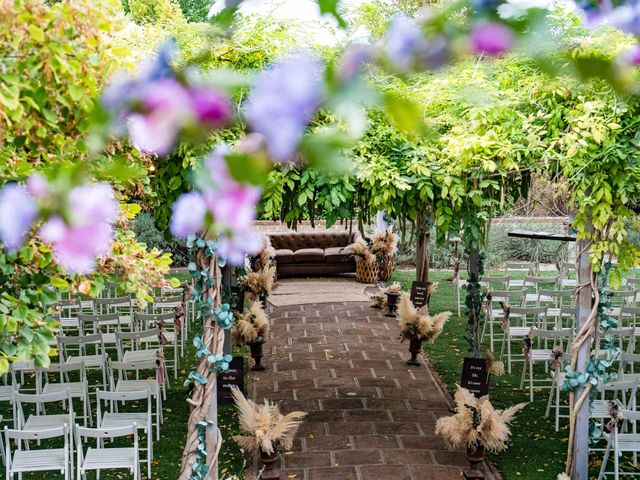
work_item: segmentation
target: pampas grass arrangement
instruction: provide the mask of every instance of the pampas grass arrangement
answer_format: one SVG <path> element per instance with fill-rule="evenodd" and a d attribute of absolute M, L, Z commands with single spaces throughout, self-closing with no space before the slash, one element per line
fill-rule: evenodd
<path fill-rule="evenodd" d="M 528 404 L 522 403 L 503 410 L 496 410 L 491 403 L 488 396 L 477 398 L 468 390 L 458 386 L 454 399 L 456 406 L 456 413 L 450 416 L 437 419 L 435 432 L 450 442 L 454 448 L 472 448 L 477 445 L 483 445 L 487 451 L 496 452 L 505 450 L 508 446 L 508 441 L 511 434 L 509 424 L 513 419 L 515 414 Z"/>
<path fill-rule="evenodd" d="M 394 282 L 386 288 L 385 293 L 401 293 L 402 291 L 402 287 L 400 283 L 398 282 Z"/>
<path fill-rule="evenodd" d="M 265 295 L 269 295 L 273 289 L 276 272 L 276 266 L 272 264 L 260 270 L 247 271 L 245 275 L 239 278 L 237 281 L 253 294 L 255 298 Z"/>
<path fill-rule="evenodd" d="M 384 230 L 379 230 L 374 233 L 371 238 L 372 240 L 372 244 L 371 251 L 376 255 L 385 258 L 393 257 L 398 250 L 399 236 L 393 232 L 393 226 L 389 226 Z"/>
<path fill-rule="evenodd" d="M 248 343 L 265 338 L 269 330 L 269 320 L 259 301 L 254 301 L 247 310 L 240 315 L 233 324 L 231 331 L 231 335 L 232 343 L 238 347 L 242 347 Z"/>
<path fill-rule="evenodd" d="M 263 247 L 261 251 L 256 255 L 251 258 L 251 271 L 261 271 L 265 269 L 270 266 L 274 265 L 275 259 L 275 250 L 272 246 L 270 240 L 268 236 L 264 235 L 263 238 Z"/>
<path fill-rule="evenodd" d="M 410 340 L 415 337 L 421 340 L 432 344 L 441 333 L 446 322 L 450 316 L 452 312 L 442 312 L 434 316 L 430 316 L 426 308 L 418 310 L 415 308 L 407 294 L 403 293 L 400 299 L 400 304 L 398 310 L 398 314 L 401 340 Z"/>
<path fill-rule="evenodd" d="M 386 296 L 378 293 L 379 294 L 374 294 L 370 295 L 370 299 L 372 303 L 372 307 L 375 308 L 382 309 L 386 308 L 387 302 Z"/>
<path fill-rule="evenodd" d="M 295 411 L 283 416 L 277 405 L 265 399 L 262 404 L 258 404 L 246 398 L 236 386 L 231 386 L 232 394 L 239 412 L 240 430 L 247 435 L 239 435 L 232 437 L 239 446 L 250 451 L 260 450 L 271 455 L 280 444 L 286 451 L 291 449 L 293 439 L 301 423 L 301 419 L 305 416 L 306 412 Z"/>

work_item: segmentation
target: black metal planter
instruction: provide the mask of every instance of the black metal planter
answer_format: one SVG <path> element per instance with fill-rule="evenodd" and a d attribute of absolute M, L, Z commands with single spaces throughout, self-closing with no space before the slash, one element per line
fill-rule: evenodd
<path fill-rule="evenodd" d="M 263 354 L 263 348 L 264 340 L 257 340 L 253 342 L 247 342 L 250 348 L 251 356 L 254 361 L 254 365 L 250 370 L 257 371 L 264 371 L 265 367 L 262 365 L 261 361 Z"/>
<path fill-rule="evenodd" d="M 384 315 L 387 317 L 397 317 L 397 312 L 398 304 L 401 293 L 399 292 L 385 292 L 387 299 L 387 313 Z"/>
<path fill-rule="evenodd" d="M 411 358 L 407 361 L 407 365 L 420 366 L 421 362 L 417 358 L 418 354 L 422 352 L 422 341 L 416 336 L 410 339 L 409 346 L 409 351 L 411 354 Z"/>

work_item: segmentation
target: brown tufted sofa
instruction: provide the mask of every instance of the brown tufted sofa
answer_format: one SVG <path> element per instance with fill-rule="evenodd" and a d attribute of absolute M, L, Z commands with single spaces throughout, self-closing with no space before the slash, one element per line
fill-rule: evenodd
<path fill-rule="evenodd" d="M 352 243 L 360 236 L 356 233 L 337 231 L 329 231 L 320 233 L 292 233 L 270 234 L 269 237 L 276 254 L 277 275 L 314 275 L 344 273 L 350 273 L 356 270 L 355 261 L 352 255 L 344 251 L 346 247 Z"/>

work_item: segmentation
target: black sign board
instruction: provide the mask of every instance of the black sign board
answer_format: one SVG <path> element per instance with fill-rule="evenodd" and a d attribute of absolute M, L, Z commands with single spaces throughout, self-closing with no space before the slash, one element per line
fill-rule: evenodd
<path fill-rule="evenodd" d="M 460 380 L 460 386 L 472 392 L 477 398 L 488 394 L 489 386 L 489 376 L 487 370 L 486 360 L 483 358 L 472 358 L 468 357 L 464 359 L 461 381 Z"/>
<path fill-rule="evenodd" d="M 429 282 L 422 282 L 414 281 L 411 288 L 410 299 L 416 308 L 422 307 L 428 304 L 429 300 Z"/>
<path fill-rule="evenodd" d="M 231 386 L 235 385 L 246 395 L 244 384 L 244 357 L 234 357 L 230 363 L 229 370 L 223 373 L 218 373 L 217 378 L 217 396 L 219 404 L 230 404 L 235 403 L 231 394 Z"/>

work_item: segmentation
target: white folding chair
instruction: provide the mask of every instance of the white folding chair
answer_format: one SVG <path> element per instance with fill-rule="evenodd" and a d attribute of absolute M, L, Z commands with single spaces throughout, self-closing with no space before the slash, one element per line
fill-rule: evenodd
<path fill-rule="evenodd" d="M 524 304 L 526 306 L 541 306 L 541 301 L 544 305 L 550 303 L 554 300 L 548 296 L 539 294 L 541 289 L 548 290 L 553 290 L 557 289 L 558 283 L 558 277 L 546 277 L 530 276 L 528 275 L 524 277 L 524 286 L 529 288 L 525 295 Z"/>
<path fill-rule="evenodd" d="M 17 361 L 10 364 L 9 369 L 12 384 L 15 385 L 21 384 L 23 392 L 32 391 L 36 393 L 40 393 L 42 389 L 42 380 L 38 370 L 33 361 Z M 25 375 L 32 375 L 34 378 L 34 387 L 26 387 Z M 19 374 L 20 378 L 19 381 L 17 374 Z"/>
<path fill-rule="evenodd" d="M 536 307 L 547 306 L 547 319 L 551 319 L 555 321 L 555 328 L 561 328 L 565 322 L 563 322 L 568 316 L 567 312 L 563 311 L 563 307 L 572 307 L 574 304 L 574 292 L 569 290 L 548 289 L 540 288 L 537 296 Z M 572 323 L 572 320 L 567 323 Z"/>
<path fill-rule="evenodd" d="M 560 289 L 575 289 L 577 286 L 577 270 L 575 262 L 563 262 L 560 267 L 560 280 L 559 285 Z"/>
<path fill-rule="evenodd" d="M 86 473 L 90 471 L 96 471 L 98 475 L 103 470 L 117 470 L 126 469 L 133 473 L 133 480 L 140 480 L 139 449 L 137 431 L 137 424 L 128 426 L 108 429 L 96 428 L 86 428 L 75 425 L 77 445 L 77 480 L 86 479 Z M 104 439 L 110 440 L 133 435 L 133 447 L 104 447 Z M 85 452 L 84 444 L 87 439 L 96 439 L 96 448 L 88 447 Z"/>
<path fill-rule="evenodd" d="M 637 290 L 620 290 L 616 291 L 611 291 L 611 307 L 608 313 L 612 316 L 619 318 L 621 318 L 622 308 L 629 307 L 636 307 L 635 301 L 637 294 Z"/>
<path fill-rule="evenodd" d="M 109 314 L 80 314 L 78 318 L 80 329 L 80 335 L 84 336 L 101 334 L 103 343 L 110 346 L 116 346 L 115 334 L 118 332 L 124 331 L 120 322 L 120 316 L 116 313 L 111 313 Z"/>
<path fill-rule="evenodd" d="M 105 346 L 101 334 L 93 334 L 95 335 L 77 336 L 57 336 L 60 359 L 60 363 L 75 364 L 83 363 L 86 370 L 100 370 L 102 374 L 102 386 L 107 386 L 107 379 L 106 364 L 107 358 Z M 70 355 L 68 348 L 70 346 L 76 347 L 78 351 L 78 355 Z M 89 353 L 89 349 L 92 349 L 92 353 Z"/>
<path fill-rule="evenodd" d="M 137 428 L 143 430 L 147 437 L 147 477 L 151 479 L 151 463 L 153 459 L 153 439 L 152 410 L 152 397 L 150 391 L 111 392 L 96 390 L 97 404 L 97 427 L 100 429 L 110 429 L 136 425 Z M 124 412 L 118 412 L 118 402 L 136 402 L 140 400 L 146 400 L 146 411 Z M 103 402 L 110 404 L 110 411 L 102 413 L 102 406 Z"/>
<path fill-rule="evenodd" d="M 536 275 L 538 271 L 538 264 L 535 262 L 512 262 L 514 261 L 505 263 L 504 274 L 509 277 L 508 289 L 515 288 L 520 289 L 527 286 L 524 279 L 517 279 L 511 278 L 514 273 L 528 275 Z"/>
<path fill-rule="evenodd" d="M 172 325 L 176 336 L 176 341 L 180 342 L 180 352 L 182 356 L 184 353 L 184 329 L 188 322 L 188 306 L 183 301 L 183 295 L 175 295 L 177 296 L 165 297 L 155 297 L 150 306 L 152 313 L 157 314 L 165 314 L 170 313 L 174 315 L 173 319 L 164 321 L 167 326 Z"/>
<path fill-rule="evenodd" d="M 109 367 L 111 383 L 111 390 L 115 392 L 129 392 L 149 390 L 156 403 L 156 419 L 155 423 L 156 427 L 156 438 L 160 437 L 160 426 L 163 421 L 162 403 L 163 395 L 166 395 L 165 385 L 157 375 L 160 368 L 155 361 L 125 362 L 115 362 L 109 361 Z M 143 379 L 138 378 L 143 371 L 153 371 L 155 375 L 151 378 Z M 131 380 L 127 378 L 127 372 L 135 372 L 136 378 Z"/>
<path fill-rule="evenodd" d="M 615 424 L 609 434 L 604 434 L 607 440 L 607 444 L 599 474 L 597 480 L 602 480 L 607 474 L 606 469 L 610 455 L 612 454 L 614 462 L 614 471 L 612 472 L 615 480 L 619 480 L 621 475 L 630 476 L 640 476 L 640 470 L 636 469 L 636 472 L 620 472 L 620 459 L 624 453 L 633 453 L 633 465 L 638 468 L 638 463 L 637 459 L 640 452 L 640 435 L 638 432 L 638 423 L 640 423 L 640 412 L 622 409 L 618 413 L 622 421 L 622 425 L 627 431 L 631 430 L 631 433 L 625 433 L 619 430 L 621 424 Z"/>
<path fill-rule="evenodd" d="M 34 394 L 14 393 L 14 400 L 16 404 L 17 424 L 16 422 L 17 429 L 32 431 L 46 430 L 51 428 L 60 427 L 64 425 L 72 425 L 74 422 L 74 413 L 73 406 L 69 392 L 65 390 L 60 392 L 45 394 Z M 46 409 L 46 405 L 53 403 L 60 403 L 65 413 L 53 414 L 46 414 Z M 28 418 L 25 414 L 25 405 L 34 405 L 36 410 L 35 414 L 29 413 Z M 40 411 L 45 412 L 40 415 Z"/>
<path fill-rule="evenodd" d="M 520 388 L 524 387 L 527 366 L 528 369 L 530 401 L 533 402 L 535 388 L 547 388 L 546 383 L 535 384 L 534 373 L 534 363 L 544 363 L 546 372 L 551 361 L 554 365 L 554 370 L 550 385 L 552 392 L 558 381 L 557 373 L 562 370 L 563 356 L 570 355 L 570 348 L 573 335 L 573 329 L 543 330 L 536 328 L 532 328 L 529 338 L 532 344 L 536 340 L 538 348 L 530 348 L 525 354 L 525 360 L 522 373 Z M 557 359 L 553 355 L 558 355 Z"/>
<path fill-rule="evenodd" d="M 15 473 L 22 480 L 22 473 L 49 471 L 58 471 L 63 474 L 65 480 L 70 480 L 73 463 L 71 451 L 71 438 L 69 425 L 35 431 L 26 431 L 9 429 L 5 425 L 4 430 L 6 463 L 5 468 L 7 480 L 13 480 Z M 23 449 L 22 442 L 35 441 L 40 442 L 46 439 L 64 437 L 64 446 L 59 448 Z M 17 446 L 15 451 L 11 452 L 11 446 L 14 440 Z"/>
<path fill-rule="evenodd" d="M 505 275 L 494 276 L 488 275 L 484 275 L 480 277 L 479 283 L 485 287 L 490 290 L 506 290 L 509 282 L 509 277 Z"/>
<path fill-rule="evenodd" d="M 640 336 L 640 307 L 631 307 L 627 306 L 621 308 L 619 317 L 621 326 L 630 326 L 638 328 L 637 333 Z"/>
<path fill-rule="evenodd" d="M 67 300 L 60 300 L 57 305 L 59 316 L 60 325 L 63 332 L 70 331 L 78 331 L 79 327 L 78 316 L 81 312 L 81 305 L 79 299 L 69 299 Z"/>
<path fill-rule="evenodd" d="M 94 299 L 95 313 L 98 314 L 118 314 L 119 318 L 118 323 L 120 327 L 126 326 L 129 330 L 133 329 L 134 304 L 131 296 L 123 296 L 119 297 Z"/>
<path fill-rule="evenodd" d="M 490 350 L 494 352 L 494 341 L 503 336 L 504 332 L 502 328 L 504 317 L 504 306 L 507 305 L 511 307 L 521 307 L 524 296 L 524 290 L 493 290 L 488 292 L 487 297 L 487 320 L 483 327 L 481 341 L 483 341 L 488 327 L 490 342 Z"/>
<path fill-rule="evenodd" d="M 92 425 L 92 418 L 90 410 L 89 391 L 84 364 L 81 362 L 72 364 L 50 364 L 47 369 L 42 369 L 42 374 L 45 379 L 45 384 L 42 392 L 44 395 L 62 392 L 67 392 L 72 399 L 77 398 L 82 402 L 83 408 L 83 421 L 84 425 Z M 70 381 L 69 372 L 78 372 L 78 380 Z M 55 379 L 56 373 L 59 378 L 59 382 L 51 382 L 50 373 Z"/>
<path fill-rule="evenodd" d="M 506 346 L 507 362 L 507 370 L 510 374 L 512 370 L 512 363 L 515 361 L 524 361 L 524 356 L 516 355 L 512 355 L 512 344 L 514 341 L 522 343 L 529 334 L 533 327 L 540 329 L 546 329 L 546 315 L 547 307 L 510 307 L 508 317 L 503 324 L 504 335 L 501 347 L 501 359 L 504 355 Z"/>
<path fill-rule="evenodd" d="M 163 346 L 162 353 L 173 350 L 173 354 L 172 358 L 165 358 L 165 362 L 173 368 L 175 378 L 177 379 L 177 374 L 179 367 L 180 354 L 179 353 L 179 343 L 184 336 L 178 333 L 178 329 L 175 320 L 175 313 L 167 312 L 169 313 L 141 314 L 136 314 L 136 322 L 138 325 L 138 329 L 147 330 L 154 328 L 160 328 L 162 331 L 162 335 L 166 344 Z M 159 344 L 159 340 L 157 336 L 155 341 L 152 337 L 148 336 L 140 339 L 139 343 L 143 345 L 147 343 L 153 344 Z M 167 347 L 167 345 L 172 346 L 172 349 Z"/>

